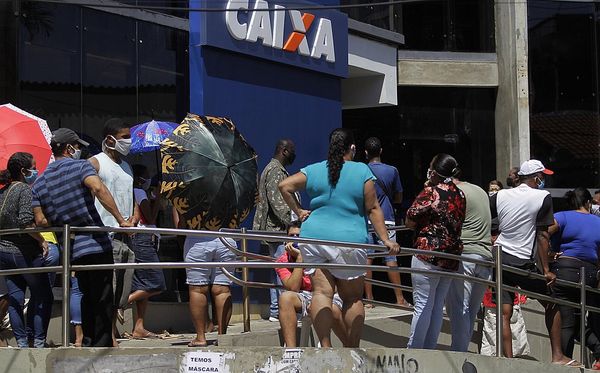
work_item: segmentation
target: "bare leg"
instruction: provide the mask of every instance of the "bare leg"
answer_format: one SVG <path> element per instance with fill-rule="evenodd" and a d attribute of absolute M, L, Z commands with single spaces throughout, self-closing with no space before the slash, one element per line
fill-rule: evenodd
<path fill-rule="evenodd" d="M 297 318 L 296 314 L 302 310 L 302 304 L 296 292 L 291 291 L 287 291 L 282 293 L 279 299 L 279 321 L 284 341 L 286 347 L 297 347 L 296 339 L 297 329 Z"/>
<path fill-rule="evenodd" d="M 332 303 L 335 287 L 335 280 L 331 274 L 326 270 L 317 269 L 311 277 L 313 290 L 313 295 L 310 309 L 310 313 L 314 328 L 316 332 L 322 347 L 332 347 L 330 337 L 333 319 L 332 307 Z M 362 296 L 363 287 L 361 287 L 360 291 Z"/>
<path fill-rule="evenodd" d="M 218 334 L 226 334 L 228 325 L 231 317 L 232 311 L 231 291 L 229 286 L 219 285 L 212 285 L 211 291 L 212 295 L 212 299 L 215 306 L 216 312 L 216 319 L 218 326 Z"/>
<path fill-rule="evenodd" d="M 82 347 L 83 339 L 84 335 L 83 334 L 83 329 L 81 324 L 76 324 L 74 325 L 75 333 L 75 341 L 74 346 L 77 347 Z"/>
<path fill-rule="evenodd" d="M 348 344 L 348 338 L 345 324 L 342 315 L 342 311 L 338 306 L 333 306 L 332 311 L 334 320 L 333 321 L 332 329 L 336 336 L 339 338 L 345 348 Z"/>
<path fill-rule="evenodd" d="M 205 331 L 206 325 L 206 319 L 208 303 L 207 299 L 209 291 L 209 286 L 199 286 L 189 285 L 189 304 L 192 320 L 197 334 L 195 339 L 190 344 L 204 345 L 206 344 Z"/>
<path fill-rule="evenodd" d="M 552 362 L 566 363 L 572 360 L 563 354 L 561 342 L 561 319 L 559 309 L 559 307 L 555 304 L 540 302 L 545 309 L 545 320 L 550 339 L 552 355 Z"/>
<path fill-rule="evenodd" d="M 118 311 L 119 310 L 115 309 L 113 314 L 112 323 L 112 339 L 113 347 L 119 347 L 116 337 L 118 334 L 118 330 L 116 326 L 117 319 L 117 315 Z"/>
<path fill-rule="evenodd" d="M 406 305 L 406 301 L 400 288 L 393 288 L 396 296 L 396 304 L 401 305 Z M 401 284 L 400 272 L 388 272 L 388 277 L 391 283 L 397 285 Z M 397 268 L 397 261 L 389 261 L 385 264 L 391 268 Z M 365 281 L 365 288 L 367 286 Z"/>
<path fill-rule="evenodd" d="M 144 328 L 144 320 L 145 314 L 148 304 L 148 298 L 149 298 L 155 295 L 160 294 L 160 292 L 150 292 L 143 290 L 138 290 L 130 294 L 128 301 L 130 304 L 134 302 L 136 303 L 136 317 L 132 333 L 134 337 L 138 338 L 142 338 L 146 336 L 151 333 Z"/>
<path fill-rule="evenodd" d="M 512 335 L 510 325 L 510 320 L 512 316 L 513 310 L 513 304 L 503 304 L 502 307 L 502 334 L 502 340 L 504 356 L 508 358 L 513 358 L 512 343 Z"/>
<path fill-rule="evenodd" d="M 365 298 L 369 300 L 373 300 L 372 284 L 370 282 L 366 281 L 365 282 L 364 288 Z M 372 279 L 372 271 L 367 271 L 365 277 L 368 279 Z M 369 266 L 373 264 L 373 259 L 367 259 L 367 265 L 370 265 Z M 366 307 L 371 308 L 372 306 L 373 305 L 369 305 Z"/>
<path fill-rule="evenodd" d="M 364 306 L 362 300 L 362 290 L 364 286 L 364 277 L 360 277 L 353 280 L 344 280 L 336 279 L 339 294 L 343 301 L 342 315 L 347 333 L 347 347 L 359 347 L 362 330 L 364 323 L 365 315 Z"/>

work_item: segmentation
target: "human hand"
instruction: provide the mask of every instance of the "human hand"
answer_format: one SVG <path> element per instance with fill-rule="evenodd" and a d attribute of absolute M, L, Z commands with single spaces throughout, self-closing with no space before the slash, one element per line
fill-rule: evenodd
<path fill-rule="evenodd" d="M 42 256 L 45 258 L 48 254 L 49 251 L 48 242 L 44 240 L 44 241 L 40 243 L 40 246 L 42 250 Z"/>
<path fill-rule="evenodd" d="M 298 219 L 302 222 L 303 222 L 308 218 L 311 213 L 311 211 L 309 210 L 300 209 L 297 214 L 298 215 Z"/>
<path fill-rule="evenodd" d="M 543 274 L 546 280 L 548 286 L 550 287 L 554 285 L 556 280 L 556 275 L 552 272 L 549 271 Z"/>
<path fill-rule="evenodd" d="M 558 261 L 557 260 L 561 255 L 563 255 L 563 252 L 555 252 L 549 251 L 548 254 L 548 260 L 552 262 Z"/>
<path fill-rule="evenodd" d="M 119 222 L 120 227 L 133 227 L 135 226 L 132 221 L 132 218 L 128 219 L 130 220 L 123 220 L 120 224 Z"/>
<path fill-rule="evenodd" d="M 389 250 L 389 254 L 394 255 L 398 255 L 400 252 L 400 246 L 398 243 L 388 239 L 387 239 L 383 241 L 383 243 Z"/>
<path fill-rule="evenodd" d="M 296 247 L 294 243 L 290 242 L 286 243 L 285 248 L 286 252 L 288 252 L 291 257 L 297 261 L 295 262 L 302 261 L 302 258 L 300 250 Z"/>

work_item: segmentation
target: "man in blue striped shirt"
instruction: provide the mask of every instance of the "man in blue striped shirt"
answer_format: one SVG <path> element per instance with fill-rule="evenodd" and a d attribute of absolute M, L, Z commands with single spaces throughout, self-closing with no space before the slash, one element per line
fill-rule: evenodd
<path fill-rule="evenodd" d="M 53 132 L 51 147 L 56 161 L 50 164 L 42 175 L 37 179 L 32 188 L 33 198 L 32 204 L 37 226 L 60 226 L 67 224 L 74 226 L 104 226 L 94 204 L 94 196 L 112 214 L 122 227 L 133 226 L 120 215 L 113 198 L 89 162 L 79 159 L 82 147 L 90 144 L 80 139 L 71 129 L 62 128 Z M 90 339 L 85 345 L 100 347 L 112 347 L 112 315 L 113 309 L 112 290 L 113 270 L 102 270 L 100 271 L 81 271 L 76 274 L 80 289 L 83 294 L 82 309 L 82 324 L 84 336 Z M 107 233 L 91 233 L 77 232 L 72 241 L 72 265 L 96 264 L 113 264 L 112 246 Z"/>

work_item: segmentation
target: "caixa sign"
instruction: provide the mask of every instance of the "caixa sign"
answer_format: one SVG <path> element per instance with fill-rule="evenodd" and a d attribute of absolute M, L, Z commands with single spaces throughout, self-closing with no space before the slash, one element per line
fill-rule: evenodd
<path fill-rule="evenodd" d="M 341 77 L 347 77 L 348 45 L 347 16 L 336 10 L 318 9 L 319 4 L 296 0 L 292 2 L 285 0 L 232 0 L 217 2 L 209 0 L 192 1 L 204 8 L 214 8 L 216 3 L 223 7 L 223 12 L 211 12 L 201 13 L 200 17 L 190 17 L 190 33 L 199 32 L 201 44 L 228 50 Z M 331 5 L 331 0 L 323 2 Z M 305 10 L 301 7 L 312 8 Z"/>
<path fill-rule="evenodd" d="M 299 10 L 287 10 L 284 6 L 275 4 L 271 9 L 266 0 L 256 0 L 253 7 L 249 22 L 240 22 L 239 17 L 240 12 L 248 11 L 249 0 L 228 0 L 227 5 L 227 11 L 225 15 L 225 20 L 229 33 L 233 38 L 250 42 L 260 42 L 265 46 L 318 59 L 324 58 L 327 62 L 336 63 L 334 34 L 331 20 L 324 18 L 316 18 L 314 14 L 307 12 L 303 13 Z M 307 36 L 314 23 L 316 27 L 310 46 Z M 292 30 L 287 36 L 285 32 L 286 17 L 292 26 Z"/>

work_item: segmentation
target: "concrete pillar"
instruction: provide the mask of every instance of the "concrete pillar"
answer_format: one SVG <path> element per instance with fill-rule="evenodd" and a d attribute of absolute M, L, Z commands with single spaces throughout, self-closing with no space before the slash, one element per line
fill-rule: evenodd
<path fill-rule="evenodd" d="M 528 77 L 527 2 L 509 2 L 501 0 L 495 2 L 495 20 L 496 48 L 498 64 L 498 88 L 495 119 L 496 137 L 496 168 L 497 178 L 504 180 L 510 167 L 518 165 L 525 160 L 529 159 L 530 155 L 529 104 Z"/>

